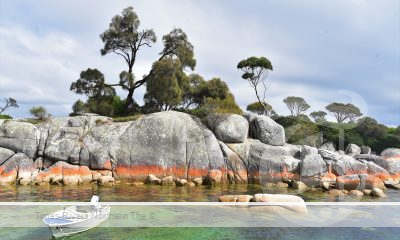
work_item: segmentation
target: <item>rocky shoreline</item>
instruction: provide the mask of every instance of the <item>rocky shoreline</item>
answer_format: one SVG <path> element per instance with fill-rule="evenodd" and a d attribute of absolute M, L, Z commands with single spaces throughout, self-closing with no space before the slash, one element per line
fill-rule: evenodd
<path fill-rule="evenodd" d="M 205 124 L 197 118 L 181 112 L 167 111 L 143 116 L 134 121 L 124 122 L 113 122 L 110 118 L 99 116 L 83 116 L 51 119 L 38 125 L 12 120 L 0 120 L 0 184 L 40 185 L 55 184 L 74 185 L 84 183 L 97 183 L 102 186 L 119 182 L 137 185 L 145 183 L 194 187 L 203 184 L 259 184 L 263 186 L 283 185 L 297 189 L 308 187 L 318 187 L 337 195 L 348 193 L 354 195 L 369 194 L 383 196 L 378 189 L 384 191 L 387 187 L 399 189 L 400 171 L 400 149 L 387 149 L 379 155 L 372 155 L 370 147 L 351 144 L 343 151 L 336 151 L 331 144 L 325 144 L 318 148 L 285 143 L 285 130 L 269 117 L 257 115 L 242 116 L 233 114 L 207 117 Z"/>

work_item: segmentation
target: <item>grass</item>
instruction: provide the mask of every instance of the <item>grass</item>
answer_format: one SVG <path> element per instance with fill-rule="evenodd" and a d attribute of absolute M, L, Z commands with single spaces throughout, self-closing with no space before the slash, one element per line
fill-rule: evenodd
<path fill-rule="evenodd" d="M 21 122 L 25 122 L 30 123 L 34 125 L 39 124 L 47 121 L 45 120 L 47 119 L 39 120 L 41 119 L 28 118 L 30 119 L 24 119 L 19 121 Z"/>
<path fill-rule="evenodd" d="M 136 114 L 134 115 L 121 117 L 117 117 L 113 118 L 113 122 L 122 122 L 135 121 L 139 119 L 143 116 L 145 115 L 141 114 Z"/>

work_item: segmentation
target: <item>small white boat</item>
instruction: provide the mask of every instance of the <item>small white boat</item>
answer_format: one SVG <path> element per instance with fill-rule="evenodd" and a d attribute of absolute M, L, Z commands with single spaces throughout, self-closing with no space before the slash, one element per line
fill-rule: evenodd
<path fill-rule="evenodd" d="M 71 206 L 50 214 L 46 216 L 43 220 L 44 223 L 49 226 L 55 238 L 67 236 L 88 230 L 98 225 L 108 219 L 108 216 L 110 212 L 110 206 L 101 206 L 98 204 L 99 200 L 99 196 L 93 196 L 91 200 L 92 205 L 78 206 Z"/>

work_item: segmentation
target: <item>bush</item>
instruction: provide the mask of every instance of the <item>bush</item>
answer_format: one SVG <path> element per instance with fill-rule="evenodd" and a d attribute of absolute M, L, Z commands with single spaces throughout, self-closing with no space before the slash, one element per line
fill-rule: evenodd
<path fill-rule="evenodd" d="M 4 114 L 0 114 L 0 119 L 11 119 L 13 118 L 9 115 Z"/>
<path fill-rule="evenodd" d="M 183 110 L 181 111 L 191 115 L 195 116 L 201 119 L 202 119 L 208 116 L 209 114 L 208 110 L 202 107 L 200 108 L 191 109 Z"/>
<path fill-rule="evenodd" d="M 212 98 L 207 98 L 205 101 L 204 107 L 210 114 L 213 113 L 225 113 L 238 114 L 242 114 L 242 110 L 240 108 L 236 103 L 233 95 L 229 93 L 227 97 L 225 99 L 221 99 L 217 98 L 216 99 Z"/>
<path fill-rule="evenodd" d="M 50 117 L 50 114 L 48 114 L 46 109 L 42 106 L 37 106 L 39 107 L 33 107 L 30 109 L 30 113 L 39 120 L 43 120 Z"/>
<path fill-rule="evenodd" d="M 285 130 L 286 141 L 289 143 L 294 144 L 314 146 L 318 146 L 320 139 L 320 133 L 319 135 L 320 130 L 316 124 L 312 122 L 309 118 L 305 118 L 302 116 L 297 117 L 291 116 L 286 117 L 278 117 L 275 121 L 279 124 L 283 126 Z"/>
<path fill-rule="evenodd" d="M 375 152 L 379 153 L 388 148 L 400 148 L 400 136 L 389 134 L 387 136 L 380 140 L 375 142 L 371 147 Z"/>

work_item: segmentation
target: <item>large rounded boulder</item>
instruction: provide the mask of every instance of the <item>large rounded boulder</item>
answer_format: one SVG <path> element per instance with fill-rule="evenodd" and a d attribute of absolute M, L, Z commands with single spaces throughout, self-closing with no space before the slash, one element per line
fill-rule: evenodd
<path fill-rule="evenodd" d="M 246 139 L 248 135 L 248 131 L 249 127 L 248 121 L 242 116 L 235 114 L 219 114 L 217 115 L 212 115 L 207 118 L 208 124 L 215 134 L 218 139 L 226 143 L 243 143 Z"/>
<path fill-rule="evenodd" d="M 153 174 L 158 177 L 167 176 L 172 176 L 180 178 L 193 178 L 206 176 L 210 174 L 213 176 L 223 176 L 215 173 L 225 171 L 225 164 L 222 152 L 215 136 L 208 128 L 203 125 L 199 119 L 184 113 L 172 111 L 166 111 L 147 115 L 138 120 L 133 122 L 110 148 L 110 152 L 116 162 L 116 166 L 114 167 L 115 177 L 124 179 L 137 180 L 144 180 L 148 174 Z M 212 179 L 217 182 L 222 179 Z"/>
<path fill-rule="evenodd" d="M 259 140 L 263 143 L 275 146 L 283 146 L 285 143 L 285 132 L 283 127 L 267 116 L 259 115 L 255 115 L 251 114 L 253 115 L 248 115 L 248 117 L 250 124 L 251 136 Z"/>

